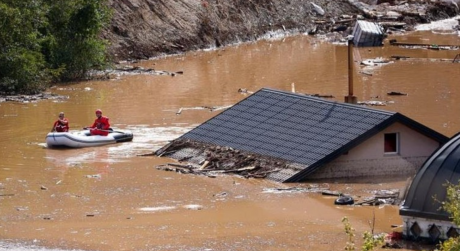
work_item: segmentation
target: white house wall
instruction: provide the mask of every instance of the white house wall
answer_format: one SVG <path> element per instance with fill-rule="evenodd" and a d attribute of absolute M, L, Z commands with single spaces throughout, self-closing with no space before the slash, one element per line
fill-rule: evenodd
<path fill-rule="evenodd" d="M 358 146 L 352 149 L 346 154 L 341 156 L 335 160 L 321 167 L 308 178 L 314 179 L 335 178 L 363 177 L 368 176 L 376 176 L 408 174 L 415 174 L 416 170 L 421 167 L 424 162 L 439 146 L 438 142 L 400 123 L 395 123 L 362 143 Z M 389 154 L 384 154 L 384 133 L 399 133 L 399 153 Z"/>

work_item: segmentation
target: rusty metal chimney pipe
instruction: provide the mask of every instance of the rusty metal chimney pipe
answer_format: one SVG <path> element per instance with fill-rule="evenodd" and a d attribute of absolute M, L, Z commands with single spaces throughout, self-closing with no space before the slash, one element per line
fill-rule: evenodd
<path fill-rule="evenodd" d="M 345 96 L 345 103 L 357 104 L 357 97 L 353 96 L 353 76 L 354 72 L 353 67 L 354 62 L 353 61 L 353 36 L 349 36 L 348 39 L 348 96 Z"/>
<path fill-rule="evenodd" d="M 348 44 L 348 94 L 349 96 L 353 96 L 353 56 L 353 40 L 351 39 L 349 39 Z"/>

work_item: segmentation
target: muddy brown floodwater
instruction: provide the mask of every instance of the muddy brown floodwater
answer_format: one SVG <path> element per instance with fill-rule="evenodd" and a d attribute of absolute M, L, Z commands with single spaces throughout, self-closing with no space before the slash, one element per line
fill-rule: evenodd
<path fill-rule="evenodd" d="M 331 95 L 340 103 L 348 93 L 347 46 L 335 45 L 305 36 L 297 36 L 278 40 L 266 41 L 145 61 L 138 64 L 143 67 L 182 73 L 175 76 L 121 75 L 116 80 L 80 82 L 54 88 L 52 92 L 69 96 L 67 100 L 42 101 L 35 103 L 0 103 L 0 120 L 2 135 L 0 139 L 0 249 L 32 250 L 35 245 L 50 249 L 119 250 L 343 250 L 347 239 L 341 219 L 346 215 L 356 231 L 358 245 L 362 232 L 371 230 L 371 222 L 375 218 L 374 233 L 390 233 L 393 225 L 402 225 L 397 206 L 334 206 L 334 198 L 311 192 L 273 192 L 272 188 L 306 187 L 324 187 L 364 197 L 383 189 L 404 189 L 408 177 L 386 180 L 281 184 L 263 180 L 245 179 L 234 176 L 204 177 L 157 170 L 155 166 L 175 161 L 165 158 L 136 156 L 152 152 L 220 112 L 200 107 L 228 107 L 248 96 L 237 91 L 240 87 L 254 92 L 264 87 L 291 91 L 293 82 L 297 93 Z M 387 44 L 383 47 L 355 49 L 355 56 L 362 60 L 397 55 L 411 57 L 381 66 L 356 66 L 354 92 L 359 101 L 383 101 L 388 105 L 375 108 L 400 112 L 448 136 L 452 136 L 460 130 L 459 82 L 460 64 L 451 62 L 459 50 L 434 50 L 399 48 Z M 135 136 L 133 142 L 92 148 L 62 150 L 46 149 L 44 143 L 46 134 L 60 111 L 64 111 L 72 129 L 79 129 L 92 123 L 97 107 L 109 118 L 114 128 L 132 130 Z M 425 31 L 391 37 L 403 42 L 439 44 L 460 44 L 458 35 Z M 403 250 L 421 250 L 420 245 L 408 243 Z M 387 96 L 390 91 L 407 93 L 407 96 Z"/>

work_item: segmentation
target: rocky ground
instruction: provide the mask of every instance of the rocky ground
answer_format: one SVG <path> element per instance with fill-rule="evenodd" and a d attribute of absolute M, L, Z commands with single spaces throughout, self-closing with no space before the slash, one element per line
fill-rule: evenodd
<path fill-rule="evenodd" d="M 187 51 L 213 47 L 219 47 L 235 43 L 258 40 L 278 31 L 288 34 L 307 33 L 312 35 L 333 32 L 347 36 L 351 31 L 354 21 L 358 18 L 382 22 L 385 27 L 407 30 L 417 23 L 425 23 L 458 15 L 459 9 L 455 0 L 368 0 L 364 1 L 346 0 L 331 1 L 327 0 L 304 1 L 300 0 L 281 1 L 269 0 L 234 0 L 230 1 L 216 0 L 179 0 L 175 1 L 157 0 L 109 0 L 114 10 L 112 23 L 106 29 L 103 35 L 110 43 L 110 53 L 115 61 L 145 59 L 167 54 L 183 53 Z"/>

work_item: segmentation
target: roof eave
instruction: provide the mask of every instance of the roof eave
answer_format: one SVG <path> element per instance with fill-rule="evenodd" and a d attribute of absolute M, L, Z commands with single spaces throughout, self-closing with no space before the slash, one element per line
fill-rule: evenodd
<path fill-rule="evenodd" d="M 400 122 L 409 127 L 443 144 L 447 142 L 449 138 L 407 117 L 399 113 L 396 113 L 365 133 L 325 157 L 284 181 L 283 183 L 297 182 L 301 182 L 307 180 L 308 175 L 309 175 L 316 171 L 323 165 L 328 163 L 342 155 L 378 133 L 386 128 L 396 122 Z"/>
<path fill-rule="evenodd" d="M 323 165 L 328 163 L 337 158 L 343 154 L 349 151 L 363 142 L 368 139 L 375 135 L 382 130 L 387 127 L 391 124 L 389 119 L 387 119 L 360 136 L 359 136 L 345 145 L 338 149 L 312 165 L 296 174 L 290 178 L 284 181 L 285 183 L 292 182 L 301 182 L 306 180 L 307 176 L 313 173 Z"/>

